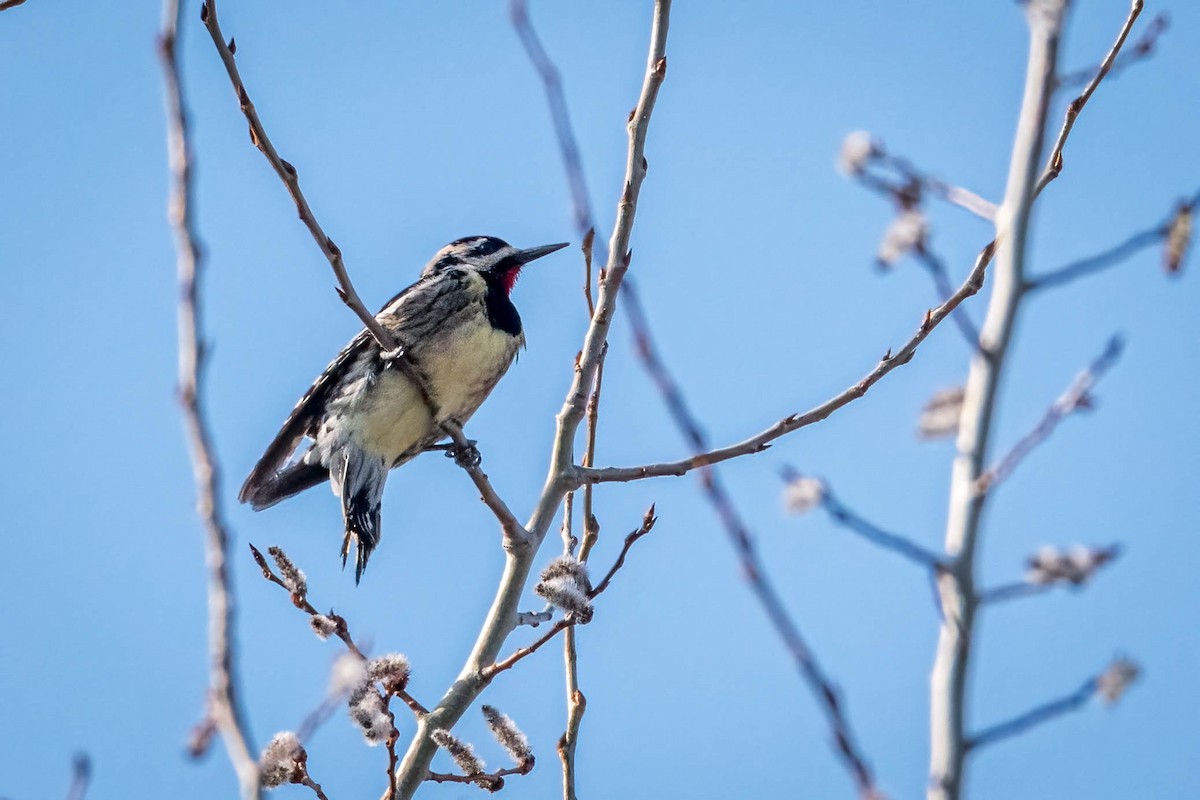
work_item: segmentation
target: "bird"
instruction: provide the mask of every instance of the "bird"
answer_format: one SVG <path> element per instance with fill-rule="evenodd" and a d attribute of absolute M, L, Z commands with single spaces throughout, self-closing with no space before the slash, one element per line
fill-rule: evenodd
<path fill-rule="evenodd" d="M 396 339 L 402 356 L 385 351 L 365 327 L 344 348 L 304 394 L 251 471 L 238 496 L 258 512 L 328 480 L 341 502 L 344 530 L 341 554 L 344 569 L 352 541 L 356 547 L 355 579 L 358 584 L 381 535 L 381 499 L 389 471 L 438 446 L 444 422 L 465 423 L 489 395 L 525 345 L 525 330 L 510 296 L 523 266 L 568 246 L 565 242 L 521 250 L 494 236 L 468 236 L 442 247 L 422 270 L 419 279 L 387 302 L 374 319 Z"/>

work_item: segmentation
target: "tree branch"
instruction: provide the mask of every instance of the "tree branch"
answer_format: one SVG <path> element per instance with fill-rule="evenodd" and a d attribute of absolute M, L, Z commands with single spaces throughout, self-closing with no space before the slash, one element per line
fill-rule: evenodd
<path fill-rule="evenodd" d="M 1143 7 L 1143 0 L 1132 0 L 1130 11 L 1114 43 L 1090 80 L 1079 95 L 1068 105 L 1063 125 L 1054 144 L 1046 165 L 1036 185 L 1034 196 L 1039 195 L 1046 186 L 1060 175 L 1063 167 L 1063 152 L 1068 138 L 1079 115 L 1100 84 L 1109 73 L 1118 55 Z"/>
<path fill-rule="evenodd" d="M 1172 223 L 1178 213 L 1177 208 L 1167 219 L 1155 226 L 1134 234 L 1118 245 L 1094 255 L 1081 259 L 1038 276 L 1031 277 L 1027 282 L 1025 291 L 1029 292 L 1057 287 L 1106 270 L 1123 262 L 1141 250 L 1163 242 L 1168 238 Z M 1200 203 L 1200 191 L 1196 191 L 1191 197 L 1181 201 L 1181 206 L 1190 208 Z"/>
<path fill-rule="evenodd" d="M 966 743 L 967 750 L 973 750 L 1019 734 L 1039 725 L 1079 709 L 1095 695 L 1097 683 L 1096 677 L 1091 677 L 1073 692 L 1063 697 L 1039 706 L 1012 719 L 981 731 L 970 738 Z"/>
<path fill-rule="evenodd" d="M 848 149 L 843 146 L 842 168 L 863 187 L 890 198 L 903 207 L 918 202 L 920 193 L 927 192 L 946 202 L 959 207 L 989 222 L 994 221 L 997 208 L 994 203 L 967 189 L 949 183 L 919 168 L 906 158 L 890 153 L 883 141 L 864 132 L 853 133 L 850 137 L 866 137 L 858 139 L 847 139 L 847 143 L 855 146 Z M 892 179 L 868 171 L 867 167 L 873 162 L 896 173 L 901 180 L 895 183 Z M 870 145 L 860 150 L 858 144 Z"/>
<path fill-rule="evenodd" d="M 66 796 L 67 800 L 84 800 L 90 783 L 92 770 L 91 761 L 86 753 L 78 752 L 72 758 L 71 779 Z"/>
<path fill-rule="evenodd" d="M 734 458 L 761 452 L 778 438 L 823 420 L 841 408 L 862 397 L 878 382 L 895 368 L 911 361 L 919 345 L 967 298 L 977 293 L 982 286 L 985 274 L 994 252 L 994 241 L 982 250 L 966 280 L 945 303 L 927 312 L 917 331 L 894 355 L 889 351 L 879 363 L 859 381 L 828 400 L 804 413 L 789 415 L 763 431 L 736 444 L 703 452 L 681 460 L 630 467 L 576 468 L 572 476 L 572 487 L 590 483 L 627 482 L 654 477 L 677 476 Z"/>
<path fill-rule="evenodd" d="M 998 245 L 993 289 L 980 337 L 980 347 L 973 356 L 965 388 L 958 440 L 958 454 L 952 470 L 945 550 L 950 562 L 940 581 L 943 617 L 931 684 L 931 729 L 930 800 L 956 800 L 960 797 L 967 743 L 963 733 L 966 683 L 977 599 L 974 586 L 975 555 L 984 496 L 974 491 L 987 454 L 1000 376 L 1024 286 L 1026 245 L 1049 104 L 1053 92 L 1059 43 L 1067 0 L 1031 0 L 1026 9 L 1031 34 L 1024 92 L 1012 150 L 1005 197 L 996 219 Z"/>
<path fill-rule="evenodd" d="M 168 216 L 175 237 L 180 298 L 178 309 L 178 393 L 185 420 L 197 494 L 197 511 L 205 530 L 205 548 L 208 573 L 209 647 L 209 697 L 205 723 L 200 728 L 219 731 L 236 773 L 243 799 L 260 797 L 258 769 L 239 696 L 236 671 L 235 602 L 227 563 L 231 536 L 219 501 L 220 469 L 203 403 L 206 359 L 199 278 L 203 262 L 191 212 L 193 192 L 189 123 L 179 66 L 178 34 L 183 16 L 178 0 L 164 0 L 162 22 L 158 43 L 164 79 L 168 153 L 171 181 Z M 202 735 L 195 740 L 202 751 L 208 739 Z"/>
<path fill-rule="evenodd" d="M 1085 370 L 1078 374 L 1066 391 L 1048 408 L 1040 422 L 1028 433 L 1016 442 L 1010 450 L 992 467 L 979 476 L 976 482 L 976 490 L 981 493 L 989 492 L 1010 475 L 1029 453 L 1049 438 L 1062 420 L 1081 409 L 1090 408 L 1091 400 L 1090 391 L 1118 359 L 1123 349 L 1123 341 L 1120 336 L 1113 335 L 1105 349 Z"/>
<path fill-rule="evenodd" d="M 712 506 L 735 550 L 747 583 L 791 657 L 800 675 L 816 699 L 832 732 L 836 751 L 849 772 L 861 797 L 865 799 L 878 796 L 872 772 L 855 739 L 836 687 L 822 669 L 770 580 L 759 557 L 751 534 L 712 467 L 701 466 L 699 478 L 704 495 Z M 660 393 L 675 424 L 695 452 L 703 453 L 708 447 L 698 421 L 690 411 L 681 391 L 654 348 L 646 318 L 636 294 L 629 293 L 625 306 L 633 329 L 637 353 Z"/>
<path fill-rule="evenodd" d="M 974 749 L 1016 736 L 1046 722 L 1082 708 L 1089 700 L 1098 695 L 1111 704 L 1116 703 L 1140 674 L 1140 668 L 1135 662 L 1119 656 L 1111 662 L 1103 672 L 1087 680 L 1075 691 L 1065 696 L 1042 705 L 1009 720 L 985 729 L 970 738 L 968 748 Z"/>
<path fill-rule="evenodd" d="M 625 181 L 609 248 L 607 265 L 599 282 L 596 309 L 587 332 L 570 389 L 557 418 L 557 428 L 545 485 L 526 528 L 530 538 L 507 549 L 505 566 L 495 598 L 461 674 L 427 718 L 418 723 L 418 729 L 396 773 L 397 798 L 409 800 L 426 778 L 436 747 L 429 735 L 434 729 L 450 729 L 485 686 L 481 671 L 494 663 L 500 649 L 516 624 L 519 601 L 537 552 L 573 479 L 575 438 L 586 409 L 623 280 L 629 264 L 629 241 L 635 217 L 638 197 L 645 174 L 645 143 L 655 101 L 666 72 L 665 48 L 669 23 L 670 0 L 656 0 L 645 76 L 639 99 L 628 124 L 629 142 Z"/>
<path fill-rule="evenodd" d="M 820 505 L 835 523 L 875 545 L 891 552 L 895 553 L 917 565 L 937 572 L 944 568 L 945 564 L 941 555 L 925 548 L 906 537 L 885 530 L 867 520 L 842 503 L 829 488 L 827 484 L 823 484 Z"/>
<path fill-rule="evenodd" d="M 234 54 L 226 42 L 220 27 L 215 0 L 205 0 L 201 8 L 201 18 L 208 30 L 237 96 L 240 108 L 249 125 L 251 142 L 264 156 L 286 187 L 296 206 L 298 214 L 329 263 L 337 280 L 339 297 L 359 318 L 385 353 L 396 350 L 399 345 L 394 336 L 382 326 L 366 308 L 354 287 L 345 266 L 340 249 L 324 231 L 315 217 L 299 185 L 297 170 L 292 164 L 281 158 L 267 134 L 238 70 Z"/>
<path fill-rule="evenodd" d="M 1159 13 L 1151 20 L 1142 36 L 1115 59 L 1109 67 L 1108 76 L 1113 77 L 1119 72 L 1152 55 L 1159 39 L 1169 27 L 1169 16 L 1165 13 Z M 1085 85 L 1093 79 L 1100 67 L 1096 65 L 1091 66 L 1064 74 L 1057 80 L 1056 89 L 1073 88 Z"/>

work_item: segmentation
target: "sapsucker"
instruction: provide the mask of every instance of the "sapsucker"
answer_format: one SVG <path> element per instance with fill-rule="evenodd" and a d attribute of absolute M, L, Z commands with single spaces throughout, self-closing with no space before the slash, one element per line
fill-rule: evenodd
<path fill-rule="evenodd" d="M 259 511 L 328 479 L 341 500 L 345 527 L 342 555 L 345 564 L 351 540 L 357 544 L 356 583 L 381 535 L 381 499 L 388 472 L 434 446 L 443 435 L 440 425 L 449 420 L 462 424 L 478 409 L 514 360 L 525 339 L 519 315 L 509 296 L 524 264 L 567 246 L 559 244 L 520 250 L 495 237 L 475 236 L 456 240 L 440 250 L 423 270 L 420 278 L 389 301 L 375 318 L 396 338 L 407 364 L 401 365 L 384 353 L 367 329 L 356 335 L 302 397 L 241 488 L 239 499 Z M 407 370 L 416 370 L 437 412 L 437 418 Z"/>

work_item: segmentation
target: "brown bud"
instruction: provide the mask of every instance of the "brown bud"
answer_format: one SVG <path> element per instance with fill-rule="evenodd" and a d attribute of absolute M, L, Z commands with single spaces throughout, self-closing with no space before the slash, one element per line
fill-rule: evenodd
<path fill-rule="evenodd" d="M 1167 228 L 1163 254 L 1164 266 L 1168 274 L 1175 275 L 1180 274 L 1185 259 L 1192 243 L 1194 222 L 1193 215 L 1193 207 L 1191 203 L 1181 203 Z"/>
<path fill-rule="evenodd" d="M 228 44 L 228 48 L 231 55 L 236 54 L 236 48 L 237 50 L 235 38 L 231 37 Z"/>

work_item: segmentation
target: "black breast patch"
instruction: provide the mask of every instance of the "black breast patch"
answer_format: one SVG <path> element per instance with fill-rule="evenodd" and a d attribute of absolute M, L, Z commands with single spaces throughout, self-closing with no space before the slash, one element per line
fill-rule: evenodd
<path fill-rule="evenodd" d="M 486 314 L 493 327 L 512 336 L 518 336 L 522 330 L 522 325 L 518 311 L 497 279 L 484 275 L 487 289 L 484 299 Z"/>

